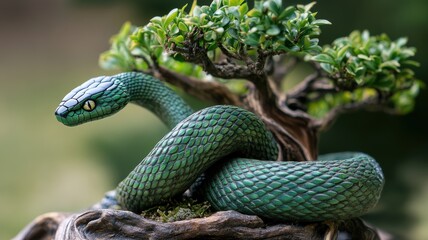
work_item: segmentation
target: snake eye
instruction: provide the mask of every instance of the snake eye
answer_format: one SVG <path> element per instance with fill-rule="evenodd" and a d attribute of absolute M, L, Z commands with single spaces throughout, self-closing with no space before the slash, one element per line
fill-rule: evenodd
<path fill-rule="evenodd" d="M 91 100 L 86 100 L 88 101 L 85 101 L 83 105 L 83 109 L 87 111 L 91 111 L 95 109 L 96 105 L 95 101 Z"/>

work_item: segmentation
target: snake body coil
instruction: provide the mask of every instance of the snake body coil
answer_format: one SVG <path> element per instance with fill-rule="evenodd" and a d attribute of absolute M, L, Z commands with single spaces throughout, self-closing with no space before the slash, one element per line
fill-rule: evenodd
<path fill-rule="evenodd" d="M 272 135 L 258 117 L 249 111 L 233 106 L 213 106 L 194 113 L 184 101 L 159 81 L 145 74 L 130 72 L 108 77 L 97 77 L 89 80 L 66 95 L 55 112 L 57 119 L 66 125 L 73 126 L 110 115 L 120 110 L 130 101 L 147 108 L 156 114 L 172 129 L 119 185 L 116 190 L 116 197 L 121 206 L 129 210 L 137 212 L 155 205 L 164 200 L 184 192 L 202 173 L 206 174 L 203 189 L 205 198 L 218 210 L 232 210 L 278 220 L 315 221 L 351 218 L 363 214 L 377 203 L 384 183 L 382 171 L 375 160 L 363 153 L 338 153 L 321 156 L 318 161 L 304 162 L 275 162 L 278 153 L 277 144 Z"/>

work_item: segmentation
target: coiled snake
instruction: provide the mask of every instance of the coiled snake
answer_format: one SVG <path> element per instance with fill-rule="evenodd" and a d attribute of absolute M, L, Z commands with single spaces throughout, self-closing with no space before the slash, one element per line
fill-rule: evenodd
<path fill-rule="evenodd" d="M 299 162 L 283 162 L 273 161 L 278 155 L 277 143 L 260 119 L 254 114 L 246 110 L 233 106 L 212 106 L 194 113 L 182 99 L 160 81 L 148 75 L 134 72 L 129 72 L 111 76 L 98 77 L 89 80 L 66 95 L 55 112 L 57 119 L 65 125 L 71 126 L 106 117 L 119 111 L 129 102 L 133 102 L 152 111 L 172 129 L 116 188 L 116 199 L 123 208 L 137 212 L 155 205 L 164 200 L 182 193 L 202 174 L 207 174 L 202 188 L 206 199 L 218 210 L 234 210 L 247 214 L 255 214 L 269 219 L 300 221 L 315 221 L 351 218 L 363 214 L 377 203 L 384 183 L 382 170 L 374 159 L 364 153 L 338 153 L 321 156 L 317 161 Z"/>

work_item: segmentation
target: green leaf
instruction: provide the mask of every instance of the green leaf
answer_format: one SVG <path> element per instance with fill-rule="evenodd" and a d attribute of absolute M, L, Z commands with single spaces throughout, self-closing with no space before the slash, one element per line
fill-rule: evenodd
<path fill-rule="evenodd" d="M 323 19 L 318 19 L 314 21 L 313 20 L 312 24 L 317 25 L 331 25 L 331 22 L 327 20 Z"/>
<path fill-rule="evenodd" d="M 173 40 L 175 43 L 179 43 L 178 44 L 183 42 L 184 41 L 184 37 L 181 35 L 174 37 Z"/>
<path fill-rule="evenodd" d="M 230 18 L 226 16 L 221 20 L 221 26 L 224 27 L 230 23 Z"/>
<path fill-rule="evenodd" d="M 165 31 L 164 30 L 158 29 L 156 33 L 158 34 L 156 35 L 159 43 L 161 44 L 165 43 L 166 37 Z"/>
<path fill-rule="evenodd" d="M 400 65 L 396 60 L 390 60 L 392 61 L 387 61 L 379 65 L 381 66 L 378 67 L 383 68 L 391 68 L 389 69 L 399 70 L 397 69 L 401 66 Z"/>
<path fill-rule="evenodd" d="M 162 24 L 162 18 L 158 16 L 154 17 L 149 21 L 157 25 L 161 26 Z"/>
<path fill-rule="evenodd" d="M 233 28 L 229 28 L 227 31 L 230 36 L 235 39 L 239 39 L 239 36 L 237 30 Z"/>
<path fill-rule="evenodd" d="M 264 3 L 265 7 L 266 8 L 270 10 L 271 12 L 277 16 L 280 14 L 280 9 L 281 11 L 280 7 L 281 3 L 277 4 L 277 2 L 273 0 L 269 0 L 271 1 L 267 1 Z"/>
<path fill-rule="evenodd" d="M 216 27 L 215 32 L 221 35 L 224 33 L 224 28 L 222 27 L 218 28 L 217 29 Z"/>
<path fill-rule="evenodd" d="M 164 21 L 163 26 L 165 28 L 177 17 L 178 13 L 179 12 L 177 8 L 175 8 L 169 12 Z"/>
<path fill-rule="evenodd" d="M 178 24 L 173 23 L 175 24 L 172 24 L 169 31 L 169 35 L 172 36 L 173 36 L 179 33 L 180 30 L 179 29 L 177 25 Z"/>
<path fill-rule="evenodd" d="M 416 67 L 420 67 L 420 63 L 416 61 L 412 60 L 406 60 L 401 63 L 404 65 Z"/>
<path fill-rule="evenodd" d="M 197 5 L 193 6 L 195 7 L 192 6 L 193 11 L 191 11 L 191 15 L 195 17 L 199 17 L 202 13 L 201 8 Z M 195 1 L 196 3 L 196 0 Z"/>
<path fill-rule="evenodd" d="M 189 30 L 187 25 L 182 22 L 179 22 L 178 27 L 182 32 L 187 33 Z"/>
<path fill-rule="evenodd" d="M 411 57 L 415 55 L 415 49 L 409 48 L 405 48 L 407 49 L 402 49 L 400 53 L 401 53 L 402 57 L 401 55 L 401 58 L 407 58 Z"/>
<path fill-rule="evenodd" d="M 240 16 L 244 16 L 248 11 L 249 7 L 248 9 L 248 5 L 249 4 L 246 3 L 242 4 L 239 8 L 239 10 Z"/>
<path fill-rule="evenodd" d="M 208 46 L 207 50 L 209 51 L 213 51 L 214 50 L 218 47 L 216 42 L 212 43 L 212 44 Z"/>
<path fill-rule="evenodd" d="M 343 46 L 345 47 L 340 48 L 338 52 L 337 53 L 337 58 L 339 61 L 343 61 L 342 60 L 345 56 L 350 46 L 348 45 Z"/>
<path fill-rule="evenodd" d="M 262 12 L 257 9 L 253 8 L 255 9 L 251 9 L 253 10 L 248 11 L 247 16 L 252 17 L 258 17 L 262 16 Z"/>
<path fill-rule="evenodd" d="M 294 14 L 295 14 L 295 12 L 296 8 L 294 6 L 290 6 L 286 8 L 285 8 L 278 17 L 278 20 L 280 20 L 284 19 L 289 18 Z"/>
<path fill-rule="evenodd" d="M 358 54 L 357 57 L 360 59 L 367 61 L 371 61 L 374 60 L 370 57 L 366 55 L 362 54 Z"/>
<path fill-rule="evenodd" d="M 229 0 L 229 4 L 227 5 L 232 6 L 239 6 L 241 4 L 242 0 Z"/>
<path fill-rule="evenodd" d="M 163 52 L 163 48 L 161 47 L 154 47 L 154 50 L 152 51 L 152 55 L 158 59 L 159 59 Z"/>
<path fill-rule="evenodd" d="M 310 48 L 312 43 L 309 38 L 310 37 L 306 36 L 302 39 L 303 41 L 303 45 L 305 50 L 306 49 Z"/>
<path fill-rule="evenodd" d="M 310 3 L 304 6 L 304 10 L 307 12 L 311 10 L 310 9 L 317 3 L 315 2 L 311 2 L 313 3 Z"/>
<path fill-rule="evenodd" d="M 260 35 L 256 34 L 258 33 L 254 33 L 249 35 L 248 35 L 246 39 L 245 40 L 245 44 L 249 45 L 256 46 L 259 44 Z"/>
<path fill-rule="evenodd" d="M 274 36 L 279 34 L 280 32 L 280 28 L 279 30 L 278 26 L 274 25 L 272 25 L 266 32 L 267 35 Z"/>
<path fill-rule="evenodd" d="M 326 54 L 330 56 L 331 58 L 335 59 L 337 57 L 337 53 L 334 49 L 328 48 L 326 50 L 325 48 L 324 54 Z"/>
<path fill-rule="evenodd" d="M 312 57 L 311 60 L 316 61 L 322 63 L 326 63 L 331 65 L 335 65 L 336 64 L 334 59 L 329 55 L 327 54 L 322 54 L 324 53 L 317 55 Z"/>
<path fill-rule="evenodd" d="M 207 42 L 208 41 L 216 40 L 217 36 L 215 32 L 213 31 L 208 31 L 204 34 L 204 38 Z"/>
<path fill-rule="evenodd" d="M 394 75 L 387 75 L 382 78 L 378 79 L 373 83 L 372 82 L 371 86 L 379 89 L 385 91 L 390 91 L 391 89 L 394 85 L 395 79 Z"/>
<path fill-rule="evenodd" d="M 321 68 L 327 72 L 327 73 L 332 74 L 335 72 L 336 72 L 336 68 L 334 68 L 334 66 L 330 64 L 322 63 L 320 63 Z"/>
<path fill-rule="evenodd" d="M 292 46 L 290 49 L 290 52 L 297 52 L 301 51 L 301 48 L 299 46 L 295 45 L 296 46 Z"/>
<path fill-rule="evenodd" d="M 397 47 L 402 47 L 407 44 L 408 40 L 406 37 L 403 37 L 396 40 Z"/>
<path fill-rule="evenodd" d="M 194 11 L 197 6 L 197 0 L 193 0 L 191 8 L 189 11 L 189 15 L 192 16 L 193 16 Z"/>

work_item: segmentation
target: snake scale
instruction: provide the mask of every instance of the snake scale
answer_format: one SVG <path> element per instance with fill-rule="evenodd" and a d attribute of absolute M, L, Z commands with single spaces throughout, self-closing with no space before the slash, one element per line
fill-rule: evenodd
<path fill-rule="evenodd" d="M 55 112 L 57 119 L 65 125 L 71 126 L 106 117 L 117 112 L 130 102 L 135 103 L 148 109 L 157 115 L 172 130 L 159 141 L 152 150 L 116 188 L 116 200 L 123 208 L 136 212 L 146 209 L 174 196 L 181 194 L 204 173 L 206 177 L 202 187 L 204 196 L 216 210 L 235 210 L 245 214 L 255 214 L 265 218 L 292 221 L 316 221 L 345 219 L 361 215 L 374 207 L 380 197 L 384 182 L 382 170 L 374 159 L 364 153 L 337 153 L 320 156 L 318 160 L 305 162 L 275 161 L 278 153 L 277 144 L 273 136 L 258 117 L 249 111 L 233 106 L 212 106 L 194 113 L 188 105 L 173 91 L 158 80 L 149 75 L 135 72 L 127 72 L 112 76 L 105 76 L 93 78 L 74 89 L 65 96 Z"/>

